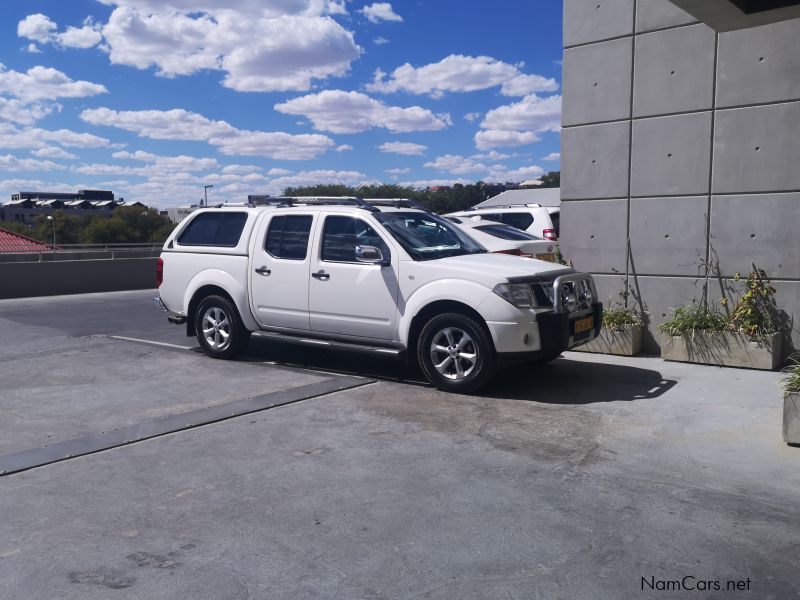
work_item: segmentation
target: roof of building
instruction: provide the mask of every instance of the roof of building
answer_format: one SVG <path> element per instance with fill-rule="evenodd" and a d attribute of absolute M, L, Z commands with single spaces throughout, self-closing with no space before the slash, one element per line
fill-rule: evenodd
<path fill-rule="evenodd" d="M 0 228 L 0 253 L 36 253 L 51 250 L 51 246 L 38 241 L 32 238 L 7 230 Z"/>
<path fill-rule="evenodd" d="M 560 188 L 540 188 L 538 189 L 528 189 L 508 190 L 496 196 L 476 205 L 475 208 L 480 208 L 523 205 L 530 204 L 537 204 L 544 207 L 559 207 L 561 203 L 560 194 Z"/>

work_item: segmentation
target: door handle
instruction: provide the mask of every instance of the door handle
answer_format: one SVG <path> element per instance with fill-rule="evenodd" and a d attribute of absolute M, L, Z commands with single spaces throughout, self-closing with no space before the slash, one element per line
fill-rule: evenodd
<path fill-rule="evenodd" d="M 255 269 L 255 272 L 261 275 L 267 275 L 267 276 L 271 274 L 271 270 L 266 267 L 267 266 L 263 266 Z"/>
<path fill-rule="evenodd" d="M 311 276 L 317 279 L 322 281 L 326 281 L 330 279 L 330 274 L 326 273 L 323 269 L 319 271 L 311 274 Z"/>

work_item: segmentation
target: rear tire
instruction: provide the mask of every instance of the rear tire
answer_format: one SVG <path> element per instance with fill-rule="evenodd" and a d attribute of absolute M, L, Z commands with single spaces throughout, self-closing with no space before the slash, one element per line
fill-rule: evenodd
<path fill-rule="evenodd" d="M 433 317 L 425 325 L 420 334 L 417 346 L 417 357 L 419 365 L 429 382 L 440 390 L 457 393 L 468 393 L 478 390 L 490 381 L 496 370 L 496 359 L 494 347 L 489 333 L 484 325 L 465 315 L 458 313 L 445 313 Z"/>
<path fill-rule="evenodd" d="M 221 296 L 213 295 L 205 298 L 200 302 L 195 314 L 195 328 L 198 341 L 205 352 L 212 358 L 225 359 L 233 358 L 246 348 L 250 338 L 250 332 L 245 327 L 234 304 L 228 299 Z"/>

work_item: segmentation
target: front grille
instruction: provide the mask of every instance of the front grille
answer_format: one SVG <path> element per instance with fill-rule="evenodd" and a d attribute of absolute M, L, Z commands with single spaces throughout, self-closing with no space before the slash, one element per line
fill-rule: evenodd
<path fill-rule="evenodd" d="M 553 286 L 551 282 L 542 283 L 532 283 L 531 286 L 538 307 L 543 308 L 553 308 Z"/>

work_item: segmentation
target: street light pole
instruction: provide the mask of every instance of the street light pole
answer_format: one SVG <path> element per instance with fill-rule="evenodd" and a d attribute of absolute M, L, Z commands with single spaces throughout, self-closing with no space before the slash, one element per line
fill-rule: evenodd
<path fill-rule="evenodd" d="M 204 196 L 205 200 L 204 205 L 206 208 L 208 205 L 207 192 L 209 188 L 214 188 L 213 184 L 209 184 L 211 185 L 204 185 Z"/>
<path fill-rule="evenodd" d="M 52 223 L 52 232 L 53 238 L 52 247 L 52 251 L 55 252 L 56 244 L 56 236 L 55 221 L 53 217 L 54 216 L 49 215 L 45 218 Z"/>

